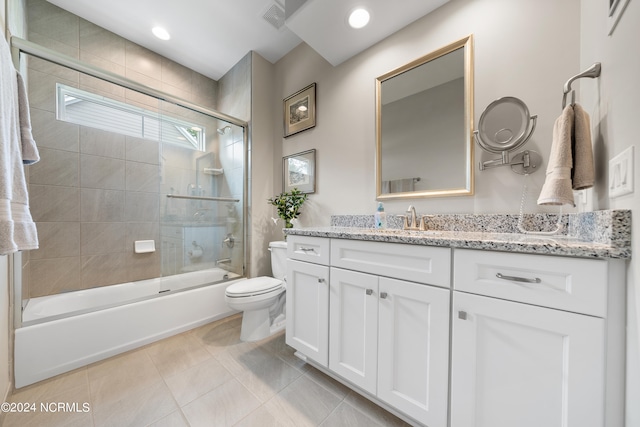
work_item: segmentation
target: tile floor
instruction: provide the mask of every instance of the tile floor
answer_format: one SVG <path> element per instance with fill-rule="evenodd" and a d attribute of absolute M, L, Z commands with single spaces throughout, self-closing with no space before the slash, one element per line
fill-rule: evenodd
<path fill-rule="evenodd" d="M 70 426 L 84 427 L 163 426 L 257 426 L 261 427 L 278 426 L 300 427 L 305 426 L 407 426 L 404 422 L 295 357 L 292 349 L 285 344 L 284 333 L 257 343 L 243 343 L 239 339 L 241 317 L 236 315 L 163 340 L 19 390 L 10 397 L 10 402 L 36 404 L 36 413 L 7 413 L 2 426 L 39 427 Z M 47 413 L 40 410 L 40 403 L 78 403 L 79 411 Z M 82 404 L 89 403 L 89 410 L 82 413 Z"/>

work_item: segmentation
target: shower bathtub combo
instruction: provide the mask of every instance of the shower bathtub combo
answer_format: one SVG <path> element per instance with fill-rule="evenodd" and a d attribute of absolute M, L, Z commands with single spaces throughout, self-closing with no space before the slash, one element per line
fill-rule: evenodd
<path fill-rule="evenodd" d="M 154 169 L 161 180 L 156 187 L 130 190 L 127 180 L 127 200 L 134 200 L 147 212 L 151 207 L 160 213 L 152 220 L 145 219 L 148 228 L 139 227 L 138 220 L 121 218 L 114 226 L 142 235 L 151 248 L 143 254 L 130 248 L 115 255 L 132 258 L 123 265 L 142 259 L 154 261 L 154 273 L 127 272 L 107 278 L 98 276 L 95 283 L 91 283 L 91 274 L 78 274 L 70 284 L 62 283 L 62 290 L 52 294 L 34 281 L 34 273 L 24 274 L 25 266 L 52 254 L 46 250 L 23 261 L 22 255 L 14 255 L 13 272 L 15 344 L 14 349 L 15 386 L 19 388 L 236 313 L 225 302 L 225 290 L 230 285 L 244 280 L 244 261 L 246 257 L 247 155 L 247 122 L 179 99 L 13 36 L 14 63 L 19 63 L 21 54 L 37 58 L 157 99 L 160 106 L 168 105 L 163 113 L 99 96 L 69 85 L 56 84 L 57 119 L 84 128 L 132 137 L 144 144 L 159 144 L 158 160 L 130 160 L 132 171 L 139 163 L 141 171 Z M 97 240 L 86 252 L 74 255 L 83 262 L 102 253 Z M 93 228 L 92 220 L 107 228 L 101 218 L 82 219 L 82 233 Z M 58 256 L 46 261 L 59 266 L 72 256 Z M 141 134 L 132 134 L 132 122 L 143 121 Z M 102 119 L 118 115 L 120 129 Z M 102 276 L 110 274 L 120 267 L 104 265 Z M 54 226 L 69 219 L 40 219 Z M 228 151 L 242 154 L 242 158 L 223 158 Z M 45 241 L 47 234 L 42 234 L 40 246 L 50 248 L 54 245 Z M 54 191 L 61 184 L 36 182 L 39 186 L 49 185 Z M 134 277 L 132 281 L 121 283 L 114 277 Z M 187 193 L 174 190 L 184 188 L 187 182 Z M 80 155 L 73 152 L 64 152 L 60 155 Z M 232 144 L 238 144 L 234 150 L 226 149 Z M 82 191 L 93 192 L 95 186 Z M 34 283 L 37 293 L 29 288 Z M 160 254 L 153 254 L 156 245 Z"/>

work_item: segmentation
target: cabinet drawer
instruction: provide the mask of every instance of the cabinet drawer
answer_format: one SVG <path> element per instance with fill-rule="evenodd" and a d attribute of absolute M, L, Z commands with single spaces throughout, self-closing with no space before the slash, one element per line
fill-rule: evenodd
<path fill-rule="evenodd" d="M 361 241 L 338 239 L 333 239 L 331 245 L 331 266 L 338 267 L 383 276 L 444 287 L 450 288 L 451 249 L 447 248 L 390 243 Z"/>
<path fill-rule="evenodd" d="M 303 261 L 315 263 L 317 264 L 328 265 L 330 257 L 330 239 L 326 238 L 292 235 L 287 236 L 287 254 L 288 258 Z"/>
<path fill-rule="evenodd" d="M 477 294 L 602 317 L 606 317 L 608 268 L 607 262 L 603 260 L 585 259 L 529 254 L 523 254 L 457 249 L 454 252 L 454 290 Z"/>

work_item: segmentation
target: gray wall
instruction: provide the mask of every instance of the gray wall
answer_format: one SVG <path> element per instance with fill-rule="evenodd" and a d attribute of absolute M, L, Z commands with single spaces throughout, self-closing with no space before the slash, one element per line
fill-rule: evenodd
<path fill-rule="evenodd" d="M 317 194 L 313 195 L 300 218 L 302 225 L 328 225 L 330 214 L 372 214 L 375 210 L 375 134 L 374 83 L 376 78 L 400 66 L 470 34 L 474 35 L 475 77 L 475 122 L 488 104 L 502 96 L 514 96 L 524 100 L 531 112 L 539 116 L 537 129 L 525 148 L 539 151 L 546 160 L 550 151 L 552 126 L 559 113 L 563 83 L 579 69 L 579 43 L 580 31 L 579 0 L 544 1 L 454 0 L 337 67 L 333 67 L 308 46 L 302 43 L 276 64 L 276 95 L 272 109 L 280 112 L 282 99 L 313 82 L 317 82 L 317 124 L 315 128 L 285 139 L 280 131 L 275 134 L 281 139 L 283 156 L 313 148 L 317 149 Z M 390 214 L 403 213 L 409 204 L 415 205 L 419 213 L 518 213 L 523 179 L 506 167 L 480 172 L 477 165 L 479 161 L 497 157 L 476 149 L 475 173 L 476 193 L 473 197 L 450 197 L 385 202 L 385 210 Z M 527 201 L 528 211 L 541 211 L 534 203 L 544 180 L 544 173 L 530 175 L 530 196 Z"/>
<path fill-rule="evenodd" d="M 638 1 L 630 1 L 628 6 L 613 34 L 609 37 L 608 2 L 583 0 L 581 10 L 580 69 L 585 69 L 595 62 L 602 62 L 602 73 L 600 78 L 594 81 L 585 79 L 580 82 L 580 100 L 590 115 L 592 122 L 597 175 L 597 184 L 590 200 L 594 209 L 631 209 L 635 222 L 640 208 L 640 193 L 638 189 L 640 181 L 640 149 L 637 145 L 638 139 L 638 106 L 637 101 L 640 97 L 640 55 L 637 44 L 640 39 L 640 5 Z M 632 250 L 634 257 L 627 265 L 627 366 L 626 427 L 640 427 L 640 341 L 640 253 L 640 240 L 635 226 L 632 238 Z M 635 193 L 609 200 L 608 185 L 608 160 L 634 145 Z"/>
<path fill-rule="evenodd" d="M 274 129 L 277 124 L 275 119 L 276 113 L 271 107 L 273 98 L 276 97 L 273 84 L 275 66 L 254 52 L 252 56 L 252 68 L 251 103 L 252 115 L 251 124 L 250 169 L 251 176 L 249 180 L 251 207 L 249 215 L 250 250 L 249 263 L 251 276 L 271 275 L 270 254 L 268 247 L 269 242 L 283 239 L 282 229 L 284 225 L 280 220 L 277 225 L 270 219 L 277 216 L 274 206 L 270 205 L 266 200 L 283 191 L 280 187 L 274 188 L 274 178 L 281 174 L 282 157 L 280 144 L 275 144 Z"/>

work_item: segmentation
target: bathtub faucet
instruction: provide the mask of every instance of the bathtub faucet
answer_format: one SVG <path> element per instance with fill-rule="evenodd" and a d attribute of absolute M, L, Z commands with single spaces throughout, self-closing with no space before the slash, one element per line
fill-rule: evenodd
<path fill-rule="evenodd" d="M 233 248 L 235 243 L 235 239 L 232 233 L 228 233 L 225 238 L 222 242 L 222 247 L 224 248 L 225 243 L 226 244 L 228 248 Z"/>

